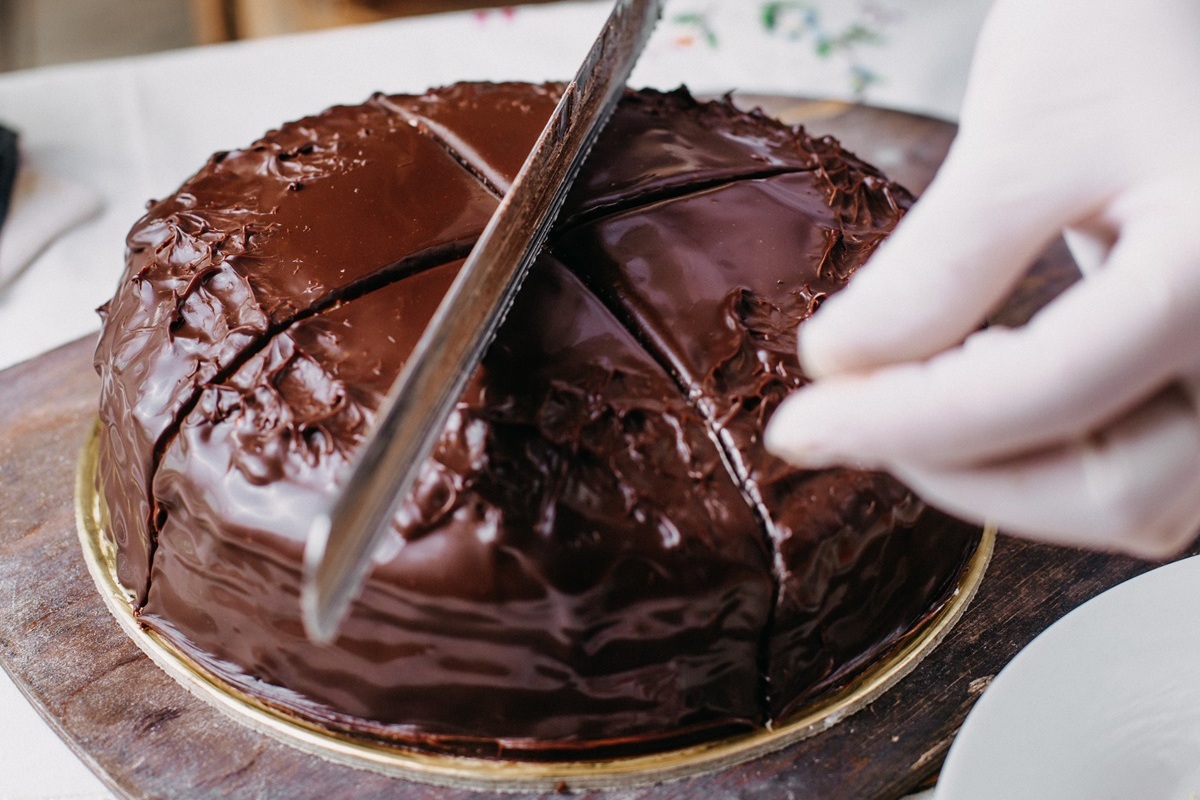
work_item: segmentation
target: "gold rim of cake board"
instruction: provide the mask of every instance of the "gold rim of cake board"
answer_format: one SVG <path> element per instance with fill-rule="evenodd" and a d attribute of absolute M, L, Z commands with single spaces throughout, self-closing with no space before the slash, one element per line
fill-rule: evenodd
<path fill-rule="evenodd" d="M 141 627 L 133 615 L 130 592 L 117 581 L 115 544 L 105 535 L 102 499 L 96 484 L 98 421 L 87 436 L 76 475 L 76 510 L 78 530 L 87 567 L 107 607 L 128 636 L 156 664 L 190 692 L 236 720 L 309 753 L 344 765 L 437 785 L 496 791 L 528 791 L 567 787 L 572 789 L 625 788 L 702 774 L 756 758 L 823 731 L 869 704 L 911 671 L 927 653 L 935 647 L 964 612 L 980 584 L 995 544 L 995 528 L 985 525 L 979 545 L 962 574 L 953 597 L 912 636 L 846 686 L 768 729 L 656 753 L 594 760 L 546 761 L 499 760 L 428 753 L 361 739 L 324 729 L 265 705 L 197 665 L 160 636 Z"/>

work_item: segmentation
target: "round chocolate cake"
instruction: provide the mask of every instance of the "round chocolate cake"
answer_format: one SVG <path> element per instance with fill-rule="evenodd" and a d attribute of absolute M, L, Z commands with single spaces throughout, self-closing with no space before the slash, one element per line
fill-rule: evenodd
<path fill-rule="evenodd" d="M 383 397 L 549 116 L 560 90 L 554 85 L 462 84 L 416 96 L 383 96 L 285 125 L 244 150 L 217 154 L 173 195 L 153 204 L 129 234 L 127 268 L 106 316 L 95 363 L 102 379 L 99 475 L 123 582 L 143 623 L 209 671 L 274 708 L 335 730 L 436 750 L 535 757 L 641 751 L 770 725 L 847 681 L 900 643 L 949 600 L 980 531 L 931 510 L 888 476 L 844 470 L 797 471 L 766 453 L 760 433 L 780 398 L 805 382 L 795 355 L 795 326 L 851 276 L 912 202 L 909 194 L 828 138 L 820 139 L 726 102 L 698 103 L 685 91 L 628 93 L 596 146 L 538 263 L 375 558 L 373 573 L 333 646 L 314 645 L 303 634 L 298 596 L 303 542 L 315 512 L 330 502 Z"/>

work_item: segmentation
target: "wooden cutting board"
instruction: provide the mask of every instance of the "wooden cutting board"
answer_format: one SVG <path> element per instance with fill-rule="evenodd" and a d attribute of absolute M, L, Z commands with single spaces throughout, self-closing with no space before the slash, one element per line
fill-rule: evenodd
<path fill-rule="evenodd" d="M 491 793 L 428 786 L 326 762 L 246 728 L 189 694 L 148 660 L 111 619 L 84 566 L 76 533 L 73 498 L 74 475 L 85 435 L 94 418 L 98 383 L 91 367 L 92 340 L 84 339 L 0 373 L 0 664 L 70 747 L 119 797 L 170 797 L 405 798 L 464 800 L 497 797 Z M 669 800 L 681 798 L 896 798 L 935 776 L 954 735 L 977 697 L 1003 665 L 1049 624 L 1094 595 L 1155 565 L 1130 559 L 1024 543 L 1002 536 L 977 598 L 954 630 L 911 674 L 873 704 L 824 733 L 757 760 L 708 775 L 643 788 L 573 793 L 594 800 Z M 777 115 L 838 136 L 848 146 L 915 190 L 925 188 L 955 131 L 949 123 L 887 110 L 773 98 L 752 98 Z M 1060 242 L 1039 263 L 997 320 L 1017 324 L 1076 277 L 1075 269 Z"/>

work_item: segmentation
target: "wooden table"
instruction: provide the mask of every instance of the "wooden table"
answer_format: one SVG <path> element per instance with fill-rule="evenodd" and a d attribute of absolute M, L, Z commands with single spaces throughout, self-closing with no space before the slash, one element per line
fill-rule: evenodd
<path fill-rule="evenodd" d="M 82 560 L 74 523 L 73 479 L 82 442 L 95 413 L 98 382 L 90 366 L 92 341 L 81 340 L 0 374 L 0 662 L 39 711 L 86 764 L 120 796 L 139 798 L 171 796 L 208 797 L 368 798 L 401 797 L 465 800 L 496 797 L 490 793 L 430 787 L 325 762 L 243 727 L 195 698 L 160 671 L 123 635 L 97 595 Z M 677 798 L 896 798 L 933 776 L 972 704 L 997 672 L 1040 631 L 1092 596 L 1155 565 L 1126 558 L 1026 543 L 1001 536 L 990 569 L 971 608 L 942 644 L 896 687 L 862 711 L 824 733 L 752 762 L 709 775 L 643 788 L 577 793 L 593 800 L 671 800 Z M 954 134 L 945 122 L 878 109 L 762 98 L 763 105 L 791 120 L 808 120 L 813 130 L 836 132 L 849 146 L 918 190 L 925 186 Z M 1073 265 L 1060 243 L 1041 260 L 998 319 L 1017 324 L 1076 277 Z"/>

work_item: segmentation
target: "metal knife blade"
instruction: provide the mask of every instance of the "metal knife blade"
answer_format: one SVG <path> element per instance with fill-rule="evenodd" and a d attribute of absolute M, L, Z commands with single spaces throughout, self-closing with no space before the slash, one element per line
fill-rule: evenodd
<path fill-rule="evenodd" d="M 423 462 L 429 457 L 456 403 L 504 317 L 541 246 L 586 155 L 614 109 L 636 61 L 662 12 L 663 0 L 617 0 L 605 26 L 551 116 L 540 137 L 415 348 L 387 398 L 342 491 L 330 510 L 313 521 L 305 547 L 301 602 L 306 632 L 316 642 L 332 641 L 345 614 L 366 578 L 374 551 L 402 499 L 410 492 Z"/>

